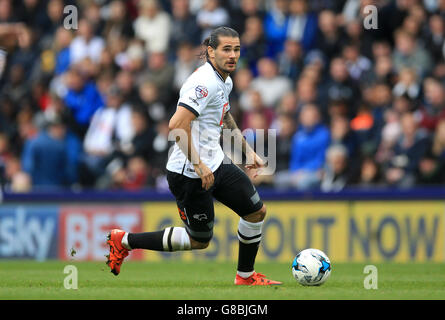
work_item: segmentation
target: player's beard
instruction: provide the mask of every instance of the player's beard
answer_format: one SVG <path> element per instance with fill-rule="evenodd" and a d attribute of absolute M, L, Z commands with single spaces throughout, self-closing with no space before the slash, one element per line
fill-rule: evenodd
<path fill-rule="evenodd" d="M 237 62 L 236 60 L 224 60 L 222 59 L 220 60 L 215 57 L 214 63 L 215 63 L 218 70 L 228 75 L 233 72 L 236 68 Z M 233 70 L 230 69 L 226 67 L 226 64 L 230 62 L 234 63 L 233 64 Z"/>
<path fill-rule="evenodd" d="M 225 62 L 223 66 L 218 65 L 218 68 L 223 72 L 227 74 L 229 74 L 236 70 L 236 64 L 237 64 L 234 60 L 233 65 L 233 69 L 230 69 L 226 67 L 226 63 Z"/>

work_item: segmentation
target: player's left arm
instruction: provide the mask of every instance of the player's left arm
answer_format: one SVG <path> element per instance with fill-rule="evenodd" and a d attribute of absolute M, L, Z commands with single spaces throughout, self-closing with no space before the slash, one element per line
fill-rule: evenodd
<path fill-rule="evenodd" d="M 259 157 L 247 142 L 244 137 L 241 131 L 238 127 L 232 115 L 227 111 L 223 118 L 223 129 L 227 129 L 231 130 L 236 142 L 237 141 L 241 141 L 241 145 L 242 151 L 248 160 L 246 167 L 248 169 L 256 169 L 264 166 L 265 162 Z"/>

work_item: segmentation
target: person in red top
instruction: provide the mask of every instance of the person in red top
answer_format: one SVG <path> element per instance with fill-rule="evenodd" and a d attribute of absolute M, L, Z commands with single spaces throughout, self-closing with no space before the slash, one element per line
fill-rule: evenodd
<path fill-rule="evenodd" d="M 439 120 L 445 118 L 445 88 L 443 84 L 438 80 L 432 77 L 428 77 L 424 82 L 425 101 L 419 110 L 420 116 L 420 126 L 426 129 L 430 132 L 434 132 L 435 129 Z"/>

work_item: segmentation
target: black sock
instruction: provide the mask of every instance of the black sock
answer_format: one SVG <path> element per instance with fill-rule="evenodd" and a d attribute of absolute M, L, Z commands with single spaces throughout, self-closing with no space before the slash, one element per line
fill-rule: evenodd
<path fill-rule="evenodd" d="M 129 246 L 133 249 L 144 249 L 158 251 L 164 251 L 163 244 L 163 240 L 164 230 L 160 231 L 151 232 L 135 233 L 128 233 L 128 242 Z"/>
<path fill-rule="evenodd" d="M 238 264 L 237 271 L 244 272 L 249 272 L 254 271 L 254 268 L 255 260 L 259 247 L 260 242 L 253 243 L 247 244 L 240 241 L 239 242 L 239 247 Z"/>

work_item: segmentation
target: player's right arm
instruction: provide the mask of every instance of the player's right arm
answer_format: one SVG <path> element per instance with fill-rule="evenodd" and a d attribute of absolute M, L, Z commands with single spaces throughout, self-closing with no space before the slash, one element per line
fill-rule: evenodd
<path fill-rule="evenodd" d="M 177 110 L 170 120 L 169 125 L 169 130 L 178 130 L 176 134 L 176 142 L 181 151 L 185 154 L 187 158 L 193 165 L 196 173 L 198 174 L 202 181 L 202 188 L 207 190 L 214 184 L 214 176 L 211 170 L 202 162 L 196 149 L 193 143 L 191 132 L 191 126 L 192 122 L 196 117 L 196 115 L 188 109 L 179 105 Z"/>

